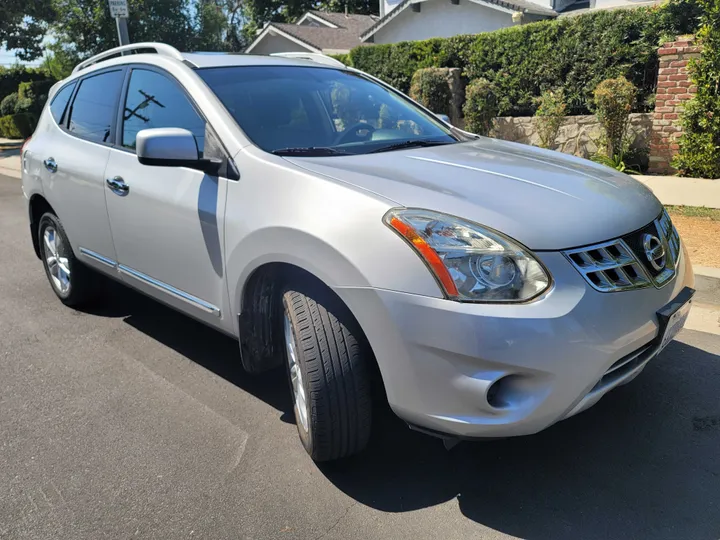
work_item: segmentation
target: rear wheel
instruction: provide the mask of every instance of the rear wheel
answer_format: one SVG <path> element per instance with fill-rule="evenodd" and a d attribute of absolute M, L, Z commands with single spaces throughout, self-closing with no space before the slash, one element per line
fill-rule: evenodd
<path fill-rule="evenodd" d="M 65 305 L 76 306 L 87 302 L 93 298 L 95 289 L 94 277 L 91 270 L 78 261 L 73 252 L 70 243 L 59 219 L 54 214 L 47 212 L 40 218 L 38 229 L 38 238 L 43 264 L 49 281 L 54 292 Z"/>
<path fill-rule="evenodd" d="M 329 290 L 310 290 L 289 286 L 283 296 L 284 316 L 283 333 L 288 371 L 298 432 L 306 451 L 316 461 L 329 461 L 353 455 L 363 450 L 368 442 L 371 425 L 371 390 L 369 366 L 369 352 L 364 345 L 360 332 L 346 308 Z"/>

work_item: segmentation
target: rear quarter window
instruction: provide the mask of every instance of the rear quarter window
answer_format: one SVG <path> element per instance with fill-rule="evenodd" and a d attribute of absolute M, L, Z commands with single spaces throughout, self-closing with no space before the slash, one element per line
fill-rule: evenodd
<path fill-rule="evenodd" d="M 123 79 L 123 71 L 117 70 L 91 76 L 81 81 L 70 109 L 68 129 L 73 134 L 92 141 L 106 143 L 111 142 L 113 122 L 115 118 L 117 109 L 117 101 Z"/>
<path fill-rule="evenodd" d="M 54 97 L 50 106 L 50 111 L 53 118 L 59 125 L 62 125 L 64 114 L 68 103 L 76 84 L 74 81 L 59 90 Z"/>

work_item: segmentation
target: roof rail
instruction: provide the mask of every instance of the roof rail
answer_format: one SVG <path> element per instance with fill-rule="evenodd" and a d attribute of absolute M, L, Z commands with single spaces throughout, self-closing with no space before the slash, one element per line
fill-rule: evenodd
<path fill-rule="evenodd" d="M 144 42 L 125 45 L 113 48 L 92 57 L 80 63 L 74 68 L 72 73 L 75 73 L 92 65 L 100 62 L 116 55 L 141 50 L 154 49 L 156 54 L 173 58 L 182 61 L 183 59 L 182 54 L 175 48 L 167 44 L 151 42 Z"/>
<path fill-rule="evenodd" d="M 321 53 L 289 52 L 283 52 L 281 53 L 273 53 L 269 55 L 271 56 L 284 57 L 289 58 L 310 60 L 311 61 L 322 64 L 335 67 L 347 67 L 343 63 L 335 59 Z"/>

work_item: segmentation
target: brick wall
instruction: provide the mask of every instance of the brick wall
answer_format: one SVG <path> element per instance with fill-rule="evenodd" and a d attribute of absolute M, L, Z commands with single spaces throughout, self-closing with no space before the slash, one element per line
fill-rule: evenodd
<path fill-rule="evenodd" d="M 660 62 L 658 80 L 658 84 L 651 136 L 649 172 L 661 174 L 674 173 L 670 162 L 679 149 L 678 140 L 682 134 L 682 130 L 679 117 L 685 102 L 692 98 L 697 89 L 690 81 L 688 71 L 688 62 L 691 58 L 700 57 L 700 49 L 695 43 L 693 36 L 680 36 L 674 41 L 663 44 L 658 52 Z"/>

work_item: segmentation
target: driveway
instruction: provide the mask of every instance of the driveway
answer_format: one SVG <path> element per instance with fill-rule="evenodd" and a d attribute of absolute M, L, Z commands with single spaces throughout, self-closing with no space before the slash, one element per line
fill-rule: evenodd
<path fill-rule="evenodd" d="M 0 177 L 0 539 L 201 538 L 224 539 L 503 539 L 717 539 L 720 535 L 720 336 L 687 330 L 631 384 L 614 391 L 592 409 L 532 437 L 460 445 L 448 453 L 438 441 L 410 431 L 386 409 L 380 412 L 370 450 L 343 464 L 315 466 L 297 441 L 283 372 L 250 377 L 240 370 L 236 342 L 119 286 L 109 286 L 107 304 L 84 313 L 63 307 L 52 293 L 30 243 L 18 179 Z"/>

